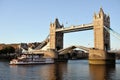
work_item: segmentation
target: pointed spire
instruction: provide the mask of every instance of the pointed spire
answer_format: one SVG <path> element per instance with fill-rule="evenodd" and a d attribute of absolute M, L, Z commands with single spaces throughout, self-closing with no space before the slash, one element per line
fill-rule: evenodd
<path fill-rule="evenodd" d="M 109 21 L 110 19 L 110 15 L 108 13 L 107 18 Z"/>
<path fill-rule="evenodd" d="M 96 19 L 96 13 L 94 11 L 94 19 Z"/>
<path fill-rule="evenodd" d="M 58 29 L 60 26 L 58 19 L 57 17 L 55 20 L 55 24 Z"/>
<path fill-rule="evenodd" d="M 96 13 L 94 11 L 94 16 L 96 16 Z"/>
<path fill-rule="evenodd" d="M 108 18 L 110 16 L 108 12 Z"/>
<path fill-rule="evenodd" d="M 101 6 L 99 13 L 102 14 L 104 14 L 104 12 Z"/>
<path fill-rule="evenodd" d="M 56 18 L 55 21 L 56 24 L 59 23 L 58 18 Z"/>

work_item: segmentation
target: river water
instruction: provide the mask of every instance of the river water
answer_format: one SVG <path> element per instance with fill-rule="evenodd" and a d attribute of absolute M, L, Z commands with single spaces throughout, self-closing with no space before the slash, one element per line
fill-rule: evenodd
<path fill-rule="evenodd" d="M 120 80 L 120 60 L 118 60 L 117 59 L 116 64 L 115 66 L 107 65 L 109 66 L 99 65 L 90 65 L 88 64 L 88 60 L 69 60 L 67 63 L 63 62 L 58 63 L 54 64 L 50 64 L 36 65 L 9 65 L 9 62 L 5 61 L 0 61 L 0 80 Z"/>

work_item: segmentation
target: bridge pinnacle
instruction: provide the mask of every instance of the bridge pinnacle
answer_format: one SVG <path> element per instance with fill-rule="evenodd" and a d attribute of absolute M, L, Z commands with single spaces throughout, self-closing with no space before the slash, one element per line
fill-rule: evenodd
<path fill-rule="evenodd" d="M 99 14 L 104 15 L 104 12 L 101 6 L 99 13 Z"/>

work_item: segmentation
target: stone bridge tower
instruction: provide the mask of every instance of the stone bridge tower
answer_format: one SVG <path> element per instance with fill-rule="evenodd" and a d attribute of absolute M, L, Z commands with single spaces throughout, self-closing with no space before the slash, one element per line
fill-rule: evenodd
<path fill-rule="evenodd" d="M 63 28 L 63 25 L 60 25 L 58 19 L 56 19 L 55 22 L 50 24 L 50 49 L 57 50 L 59 50 L 63 48 L 63 36 L 64 36 L 62 32 L 56 32 L 56 29 L 61 28 Z"/>
<path fill-rule="evenodd" d="M 104 26 L 109 27 L 110 27 L 110 20 L 109 16 L 108 16 L 104 13 L 102 8 L 100 8 L 100 10 L 98 14 L 94 14 L 93 26 L 94 28 L 94 46 L 96 49 L 105 50 L 110 50 L 110 34 L 105 30 Z"/>
<path fill-rule="evenodd" d="M 106 15 L 101 7 L 100 10 L 98 14 L 95 13 L 94 16 L 93 22 L 94 36 L 94 49 L 90 49 L 89 52 L 89 64 L 115 64 L 115 54 L 112 54 L 107 51 L 110 50 L 110 33 L 105 30 L 104 26 L 106 27 L 110 27 L 110 19 L 109 15 Z"/>

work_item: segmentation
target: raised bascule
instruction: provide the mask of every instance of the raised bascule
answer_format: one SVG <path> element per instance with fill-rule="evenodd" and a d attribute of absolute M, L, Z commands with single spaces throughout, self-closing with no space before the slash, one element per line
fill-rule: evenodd
<path fill-rule="evenodd" d="M 50 45 L 50 49 L 53 50 L 57 50 L 58 52 L 63 49 L 63 45 L 64 33 L 67 33 L 81 31 L 89 30 L 93 29 L 94 31 L 94 48 L 90 48 L 88 52 L 89 52 L 89 64 L 115 64 L 115 54 L 109 53 L 110 47 L 110 33 L 104 28 L 107 27 L 105 28 L 110 28 L 110 19 L 109 15 L 106 15 L 101 7 L 100 10 L 98 14 L 95 13 L 93 18 L 93 22 L 89 24 L 84 24 L 76 26 L 71 26 L 66 28 L 62 25 L 60 25 L 58 19 L 55 20 L 55 22 L 50 24 L 50 40 L 49 38 Z M 75 48 L 76 46 L 72 47 L 70 48 Z M 81 48 L 83 48 L 82 46 Z M 57 52 L 56 54 L 58 54 Z"/>

